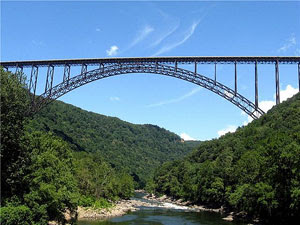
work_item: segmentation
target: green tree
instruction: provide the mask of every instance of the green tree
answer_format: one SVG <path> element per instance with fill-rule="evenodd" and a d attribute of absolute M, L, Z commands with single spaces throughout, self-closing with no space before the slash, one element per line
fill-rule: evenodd
<path fill-rule="evenodd" d="M 29 166 L 27 169 L 27 174 L 24 178 L 24 182 L 26 182 L 29 188 L 29 192 L 24 195 L 24 201 L 33 212 L 34 216 L 34 220 L 38 221 L 41 215 L 46 214 L 47 216 L 47 220 L 54 220 L 64 222 L 64 213 L 68 210 L 72 213 L 76 212 L 78 201 L 78 193 L 77 184 L 73 174 L 74 172 L 73 159 L 71 151 L 67 143 L 51 134 L 45 134 L 37 132 L 28 135 L 28 148 L 30 151 L 30 161 Z"/>
<path fill-rule="evenodd" d="M 23 132 L 24 122 L 26 117 L 24 113 L 28 110 L 28 92 L 25 88 L 25 83 L 22 79 L 20 74 L 16 75 L 9 72 L 4 71 L 2 67 L 0 67 L 1 97 L 0 105 L 1 111 L 1 143 L 0 147 L 1 167 L 1 202 L 10 196 L 22 194 L 22 183 L 20 183 L 22 174 L 15 171 L 20 171 L 19 168 L 24 157 L 20 144 L 24 133 Z"/>

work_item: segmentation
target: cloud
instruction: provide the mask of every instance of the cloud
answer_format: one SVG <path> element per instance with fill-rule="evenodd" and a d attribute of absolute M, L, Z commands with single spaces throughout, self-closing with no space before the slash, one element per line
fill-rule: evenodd
<path fill-rule="evenodd" d="M 187 41 L 194 33 L 197 27 L 200 22 L 200 20 L 196 22 L 195 22 L 188 28 L 184 36 L 181 40 L 178 41 L 165 46 L 164 46 L 156 52 L 153 56 L 156 56 L 169 51 L 181 45 Z"/>
<path fill-rule="evenodd" d="M 100 32 L 102 30 L 100 28 L 96 28 L 95 30 L 96 32 Z"/>
<path fill-rule="evenodd" d="M 150 33 L 154 31 L 154 28 L 149 25 L 147 25 L 141 30 L 140 30 L 135 39 L 132 41 L 127 50 L 133 47 L 140 42 L 146 38 Z"/>
<path fill-rule="evenodd" d="M 294 95 L 298 92 L 298 89 L 291 86 L 292 85 L 287 85 L 285 90 L 280 91 L 280 94 L 281 102 L 286 100 Z M 275 94 L 274 97 L 275 99 Z"/>
<path fill-rule="evenodd" d="M 109 100 L 112 101 L 120 101 L 120 98 L 118 97 L 110 97 Z"/>
<path fill-rule="evenodd" d="M 283 44 L 284 45 L 277 50 L 277 51 L 283 53 L 281 52 L 285 52 L 296 45 L 297 41 L 296 42 L 296 38 L 294 34 L 291 34 L 290 38 L 286 40 L 287 41 Z"/>
<path fill-rule="evenodd" d="M 224 129 L 220 130 L 217 132 L 219 137 L 224 135 L 229 132 L 235 132 L 237 128 L 237 126 L 231 125 L 228 126 Z"/>
<path fill-rule="evenodd" d="M 166 23 L 167 25 L 167 29 L 164 29 L 164 30 L 157 39 L 157 40 L 152 43 L 149 47 L 154 47 L 158 45 L 165 39 L 172 34 L 178 29 L 180 22 L 181 21 L 177 18 L 172 17 L 166 13 L 164 12 L 160 9 L 158 9 L 158 11 L 162 18 L 161 21 L 162 23 Z"/>
<path fill-rule="evenodd" d="M 298 92 L 298 89 L 291 86 L 292 85 L 287 85 L 286 88 L 280 91 L 280 102 L 282 102 L 286 100 L 294 95 Z M 276 105 L 276 100 L 275 102 L 276 97 L 276 93 L 275 95 L 274 93 L 273 100 L 268 100 L 260 101 L 258 105 L 259 105 L 259 109 L 260 108 L 265 112 L 269 111 L 272 107 Z M 243 122 L 243 125 L 247 125 L 249 123 L 253 120 L 252 117 L 248 116 L 246 121 Z M 245 113 L 242 113 L 242 115 L 245 115 Z"/>
<path fill-rule="evenodd" d="M 167 104 L 176 103 L 181 101 L 195 94 L 201 90 L 202 88 L 200 87 L 198 87 L 191 90 L 191 91 L 185 94 L 184 95 L 174 99 L 167 100 L 152 104 L 146 106 L 149 107 L 157 107 L 162 106 Z"/>
<path fill-rule="evenodd" d="M 169 36 L 176 31 L 179 26 L 179 23 L 176 24 L 176 25 L 171 28 L 172 29 L 167 30 L 167 32 L 163 33 L 156 41 L 151 44 L 151 47 L 154 47 L 158 45 L 165 39 Z"/>
<path fill-rule="evenodd" d="M 291 86 L 292 85 L 287 85 L 286 88 L 280 91 L 280 102 L 282 102 L 286 100 L 294 95 L 298 92 L 298 89 Z M 259 107 L 265 112 L 266 112 L 272 108 L 276 103 L 275 98 L 276 100 L 276 96 L 274 93 L 273 99 L 275 100 L 271 101 L 263 101 L 259 102 Z"/>
<path fill-rule="evenodd" d="M 182 133 L 181 132 L 180 137 L 186 141 L 195 140 L 197 139 L 193 138 L 187 134 L 186 133 Z"/>
<path fill-rule="evenodd" d="M 116 45 L 112 45 L 114 46 L 111 46 L 109 50 L 106 50 L 107 55 L 109 56 L 113 56 L 117 55 L 119 49 Z"/>

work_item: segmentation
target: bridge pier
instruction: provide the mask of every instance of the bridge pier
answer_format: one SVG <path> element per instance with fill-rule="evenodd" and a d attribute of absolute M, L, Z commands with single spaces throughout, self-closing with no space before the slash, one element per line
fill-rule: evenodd
<path fill-rule="evenodd" d="M 17 65 L 16 68 L 15 74 L 20 74 L 20 78 L 19 80 L 21 83 L 22 80 L 23 66 L 21 66 Z"/>
<path fill-rule="evenodd" d="M 300 91 L 300 63 L 298 63 L 298 81 L 299 93 Z"/>
<path fill-rule="evenodd" d="M 257 64 L 257 60 L 255 63 L 255 107 L 257 110 L 258 106 L 258 77 Z"/>
<path fill-rule="evenodd" d="M 33 65 L 31 71 L 30 81 L 29 86 L 29 93 L 30 95 L 31 91 L 33 92 L 32 101 L 33 102 L 34 102 L 36 93 L 36 89 L 38 76 L 38 66 Z"/>
<path fill-rule="evenodd" d="M 235 97 L 237 93 L 237 63 L 235 60 Z"/>
<path fill-rule="evenodd" d="M 87 64 L 82 64 L 81 70 L 81 74 L 85 74 L 87 71 Z"/>
<path fill-rule="evenodd" d="M 50 90 L 50 94 L 51 93 L 53 82 L 54 66 L 53 65 L 49 65 L 48 68 L 46 82 L 45 88 L 45 92 L 48 92 L 46 91 Z"/>
<path fill-rule="evenodd" d="M 104 67 L 105 67 L 103 63 L 100 63 L 99 65 L 99 69 L 101 69 L 101 72 L 104 73 Z"/>
<path fill-rule="evenodd" d="M 63 82 L 64 82 L 68 80 L 69 80 L 70 76 L 70 65 L 69 64 L 65 64 L 63 78 Z"/>
<path fill-rule="evenodd" d="M 215 70 L 214 79 L 214 83 L 216 86 L 217 74 L 217 63 L 215 61 Z"/>
<path fill-rule="evenodd" d="M 275 66 L 275 75 L 276 91 L 276 105 L 280 103 L 280 90 L 279 75 L 279 64 L 277 59 Z"/>

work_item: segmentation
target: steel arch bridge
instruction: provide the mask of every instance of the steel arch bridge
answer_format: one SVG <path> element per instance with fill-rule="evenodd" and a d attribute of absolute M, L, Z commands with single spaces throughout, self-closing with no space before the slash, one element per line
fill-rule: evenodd
<path fill-rule="evenodd" d="M 29 108 L 29 114 L 33 114 L 37 112 L 52 101 L 73 90 L 88 83 L 104 78 L 123 74 L 136 73 L 147 73 L 163 75 L 178 78 L 193 83 L 209 90 L 215 93 L 234 104 L 254 119 L 258 118 L 265 113 L 258 107 L 258 75 L 257 64 L 275 64 L 275 76 L 276 104 L 280 103 L 279 74 L 279 63 L 284 64 L 298 64 L 298 71 L 299 91 L 300 89 L 300 57 L 146 57 L 142 58 L 118 58 L 88 59 L 54 60 L 32 61 L 1 62 L 1 66 L 7 69 L 14 68 L 16 73 L 23 72 L 23 68 L 27 67 L 31 67 L 31 74 L 28 88 L 32 98 L 31 110 Z M 255 68 L 254 82 L 255 84 L 255 103 L 252 102 L 240 94 L 237 89 L 237 64 L 254 64 Z M 234 64 L 235 69 L 234 78 L 234 90 L 225 85 L 217 81 L 217 64 Z M 44 93 L 37 97 L 36 93 L 39 67 L 48 67 L 47 72 L 45 89 Z M 197 64 L 214 64 L 215 69 L 214 80 L 197 72 Z M 62 75 L 62 82 L 53 86 L 53 79 L 55 67 L 60 67 L 64 66 L 64 71 Z M 71 66 L 81 66 L 81 73 L 73 77 L 70 76 Z M 194 64 L 194 71 L 187 70 L 179 67 L 178 64 Z M 97 66 L 97 69 L 88 70 L 88 66 Z"/>

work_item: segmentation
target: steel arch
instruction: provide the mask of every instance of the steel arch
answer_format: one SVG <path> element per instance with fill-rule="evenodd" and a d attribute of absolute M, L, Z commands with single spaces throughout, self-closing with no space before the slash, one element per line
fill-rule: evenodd
<path fill-rule="evenodd" d="M 265 113 L 249 100 L 230 88 L 218 82 L 203 75 L 184 69 L 164 64 L 152 63 L 139 63 L 136 62 L 132 63 L 126 63 L 110 65 L 89 71 L 68 79 L 48 90 L 38 97 L 31 110 L 31 114 L 39 111 L 43 107 L 52 101 L 73 90 L 88 83 L 104 78 L 123 74 L 134 73 L 148 73 L 164 75 L 173 77 L 191 82 L 207 89 L 217 94 L 234 104 L 254 119 L 258 118 Z"/>

